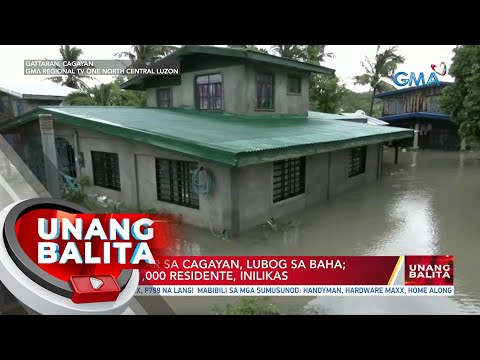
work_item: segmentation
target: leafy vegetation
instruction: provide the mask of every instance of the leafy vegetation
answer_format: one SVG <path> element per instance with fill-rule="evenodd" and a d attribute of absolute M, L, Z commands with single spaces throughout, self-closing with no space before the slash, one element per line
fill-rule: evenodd
<path fill-rule="evenodd" d="M 117 77 L 113 82 L 109 83 L 101 84 L 90 87 L 85 83 L 85 79 L 94 79 L 88 75 L 74 74 L 66 76 L 58 76 L 47 78 L 51 81 L 75 88 L 79 90 L 70 94 L 65 100 L 66 103 L 71 105 L 90 106 L 146 106 L 146 100 L 144 91 L 123 90 L 120 86 L 127 79 L 122 76 Z M 131 67 L 140 67 L 145 66 L 177 50 L 177 47 L 168 45 L 132 45 L 131 50 L 115 54 L 116 57 L 127 57 L 133 62 Z M 61 45 L 60 52 L 64 61 L 78 61 L 83 52 L 80 48 L 68 45 Z M 81 66 L 71 67 L 74 68 L 80 68 Z"/>
<path fill-rule="evenodd" d="M 344 84 L 341 84 L 339 78 L 335 76 L 316 75 L 311 75 L 310 90 L 310 105 L 309 109 L 313 111 L 317 111 L 329 113 L 337 113 L 341 111 L 343 99 L 348 90 Z"/>
<path fill-rule="evenodd" d="M 146 100 L 144 91 L 124 90 L 120 86 L 124 81 L 124 77 L 120 76 L 115 81 L 106 84 L 102 84 L 89 88 L 84 91 L 77 91 L 70 94 L 65 98 L 65 102 L 71 105 L 90 106 L 88 105 L 97 106 L 146 106 Z"/>
<path fill-rule="evenodd" d="M 84 205 L 83 204 L 87 196 L 85 192 L 84 193 L 85 186 L 88 186 L 90 182 L 88 176 L 82 175 L 78 181 L 78 188 L 74 189 L 67 185 L 63 186 L 62 193 L 62 198 L 69 201 Z"/>
<path fill-rule="evenodd" d="M 307 62 L 318 65 L 323 61 L 325 57 L 334 57 L 334 53 L 326 53 L 325 51 L 326 45 L 272 45 L 269 50 L 275 55 L 299 61 Z"/>
<path fill-rule="evenodd" d="M 115 54 L 115 57 L 119 58 L 124 57 L 128 57 L 132 62 L 131 68 L 141 68 L 146 66 L 159 59 L 164 57 L 179 49 L 175 46 L 167 45 L 132 45 L 130 51 L 126 51 Z"/>
<path fill-rule="evenodd" d="M 347 89 L 344 93 L 340 101 L 340 111 L 347 113 L 353 113 L 359 110 L 363 110 L 366 114 L 369 113 L 370 105 L 371 105 L 372 93 L 371 91 L 367 92 L 362 92 L 358 93 Z M 380 99 L 375 99 L 374 102 L 372 114 L 373 117 L 378 117 L 382 116 L 383 105 L 383 101 Z"/>
<path fill-rule="evenodd" d="M 397 54 L 398 48 L 397 46 L 390 47 L 381 52 L 378 44 L 375 58 L 372 62 L 367 56 L 361 63 L 362 67 L 365 69 L 365 73 L 361 75 L 355 76 L 355 83 L 362 85 L 370 85 L 372 92 L 370 107 L 368 114 L 372 116 L 374 103 L 374 97 L 377 92 L 390 90 L 393 87 L 383 79 L 393 79 L 394 72 L 398 65 L 404 63 L 405 59 L 403 56 Z"/>
<path fill-rule="evenodd" d="M 259 298 L 255 297 L 241 297 L 239 302 L 231 304 L 232 303 L 226 304 L 224 308 L 222 308 L 215 304 L 212 310 L 215 315 L 280 315 L 280 312 L 277 306 L 268 302 L 268 298 L 262 297 Z"/>
<path fill-rule="evenodd" d="M 461 136 L 469 142 L 474 141 L 480 141 L 480 45 L 463 45 L 457 47 L 453 50 L 454 54 L 449 72 L 451 76 L 455 77 L 455 82 L 444 89 L 440 98 L 440 106 L 442 111 L 450 115 L 455 122 L 459 125 L 459 132 Z"/>

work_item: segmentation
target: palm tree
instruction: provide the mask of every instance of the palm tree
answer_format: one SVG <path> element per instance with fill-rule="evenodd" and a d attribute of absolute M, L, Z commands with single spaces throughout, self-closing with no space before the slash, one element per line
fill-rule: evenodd
<path fill-rule="evenodd" d="M 120 84 L 125 80 L 119 77 L 113 82 L 96 86 L 89 88 L 84 91 L 78 91 L 70 93 L 64 100 L 68 105 L 93 106 L 145 106 L 145 99 L 144 92 L 129 90 L 124 90 L 120 88 Z"/>
<path fill-rule="evenodd" d="M 85 69 L 90 66 L 77 65 L 79 66 L 67 66 L 64 68 L 73 69 L 76 74 L 70 74 L 62 76 L 58 76 L 48 77 L 47 80 L 66 86 L 81 90 L 87 89 L 88 87 L 84 80 L 89 79 L 93 79 L 92 77 L 84 74 L 79 74 L 78 69 Z M 83 50 L 75 46 L 65 45 L 61 45 L 59 51 L 64 62 L 66 61 L 71 62 L 78 61 L 81 55 L 83 54 Z"/>
<path fill-rule="evenodd" d="M 64 101 L 71 105 L 87 105 L 108 106 L 117 105 L 118 99 L 113 88 L 113 83 L 103 84 L 89 88 L 85 91 L 76 91 L 71 93 L 66 97 Z"/>
<path fill-rule="evenodd" d="M 360 63 L 365 70 L 365 73 L 354 77 L 355 81 L 355 84 L 365 85 L 369 85 L 373 91 L 372 96 L 369 115 L 372 116 L 374 100 L 375 95 L 377 91 L 385 91 L 392 86 L 383 80 L 386 79 L 392 79 L 396 68 L 401 64 L 405 62 L 405 58 L 402 56 L 397 54 L 398 48 L 396 45 L 388 48 L 382 52 L 380 52 L 380 46 L 378 44 L 374 62 L 372 63 L 366 56 L 365 61 Z"/>
<path fill-rule="evenodd" d="M 325 49 L 326 45 L 273 45 L 269 48 L 273 53 L 279 56 L 295 60 L 308 62 L 313 63 L 318 65 L 322 62 L 325 57 L 334 57 L 333 53 L 325 53 Z"/>
<path fill-rule="evenodd" d="M 271 45 L 270 49 L 273 53 L 281 57 L 283 57 L 295 60 L 301 60 L 303 56 L 303 50 L 301 45 Z"/>
<path fill-rule="evenodd" d="M 179 49 L 175 46 L 167 45 L 131 45 L 131 51 L 127 51 L 116 53 L 114 57 L 128 57 L 132 61 L 132 65 L 129 67 L 140 68 L 144 67 L 156 60 L 164 57 Z"/>

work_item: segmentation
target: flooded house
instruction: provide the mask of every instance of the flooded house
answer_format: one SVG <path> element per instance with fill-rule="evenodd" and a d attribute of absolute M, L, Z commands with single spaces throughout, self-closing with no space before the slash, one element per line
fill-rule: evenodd
<path fill-rule="evenodd" d="M 340 115 L 309 112 L 309 77 L 311 73 L 334 75 L 333 69 L 242 49 L 205 46 L 186 46 L 167 57 L 180 60 L 180 75 L 141 75 L 128 80 L 122 88 L 146 91 L 147 107 L 43 106 L 1 125 L 0 133 L 20 136 L 23 145 L 19 154 L 39 178 L 48 178 L 44 159 L 48 159 L 64 174 L 76 179 L 82 176 L 89 178 L 88 193 L 105 195 L 139 209 L 155 208 L 161 211 L 182 215 L 183 222 L 220 232 L 225 230 L 235 234 L 264 223 L 267 219 L 283 217 L 314 204 L 326 201 L 347 190 L 380 179 L 384 143 L 413 138 L 413 130 L 389 126 L 374 126 L 353 121 L 337 121 Z M 53 141 L 57 149 L 52 150 Z"/>
<path fill-rule="evenodd" d="M 449 82 L 439 82 L 440 85 L 433 83 L 421 86 L 413 86 L 401 89 L 376 94 L 375 97 L 383 100 L 383 108 L 382 115 L 379 119 L 388 123 L 393 126 L 414 129 L 415 133 L 413 143 L 413 148 L 430 149 L 453 150 L 459 150 L 461 145 L 461 140 L 458 133 L 458 125 L 452 121 L 449 115 L 440 112 L 439 97 L 445 87 L 452 84 Z"/>

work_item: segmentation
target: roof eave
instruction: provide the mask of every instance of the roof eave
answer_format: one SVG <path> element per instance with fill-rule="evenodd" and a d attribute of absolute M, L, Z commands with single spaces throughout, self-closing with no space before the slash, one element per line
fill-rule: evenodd
<path fill-rule="evenodd" d="M 22 98 L 23 98 L 23 94 L 21 93 L 16 92 L 12 90 L 6 88 L 0 87 L 0 91 L 15 97 Z"/>
<path fill-rule="evenodd" d="M 41 114 L 52 114 L 56 122 L 63 124 L 82 128 L 102 133 L 107 135 L 114 136 L 140 142 L 181 154 L 187 155 L 207 161 L 230 167 L 236 166 L 237 162 L 234 153 L 209 146 L 204 146 L 197 144 L 181 144 L 175 139 L 157 134 L 153 135 L 139 130 L 107 124 L 106 123 L 99 127 L 97 123 L 87 118 L 81 118 L 57 111 L 53 111 L 40 107 L 19 117 L 0 125 L 1 132 L 29 122 L 35 120 Z"/>
<path fill-rule="evenodd" d="M 380 118 L 379 119 L 386 122 L 399 120 L 419 118 L 430 119 L 440 120 L 447 121 L 452 121 L 450 115 L 442 113 L 419 112 L 411 112 L 413 113 L 409 113 L 390 115 L 384 116 Z"/>
<path fill-rule="evenodd" d="M 244 166 L 273 161 L 289 157 L 310 155 L 345 149 L 353 147 L 385 142 L 407 138 L 412 138 L 414 131 L 410 129 L 404 129 L 386 133 L 370 135 L 342 140 L 289 146 L 273 148 L 259 151 L 237 152 L 218 146 L 206 145 L 195 143 L 186 143 L 179 139 L 168 135 L 154 134 L 137 129 L 133 129 L 126 126 L 119 126 L 109 123 L 104 123 L 98 127 L 98 122 L 87 117 L 80 117 L 62 112 L 60 108 L 54 111 L 46 107 L 41 107 L 27 113 L 0 126 L 1 132 L 37 119 L 39 114 L 46 113 L 52 114 L 58 122 L 66 125 L 83 128 L 118 137 L 140 142 L 181 154 L 191 156 L 195 158 L 229 167 Z"/>
<path fill-rule="evenodd" d="M 244 152 L 237 154 L 237 166 L 243 166 L 252 165 L 284 159 L 286 157 L 297 157 L 317 154 L 347 149 L 349 148 L 381 143 L 398 140 L 413 138 L 414 130 L 406 129 L 406 130 L 393 133 L 373 135 L 371 136 L 356 138 L 349 140 L 293 146 L 288 148 L 274 149 L 252 152 Z"/>

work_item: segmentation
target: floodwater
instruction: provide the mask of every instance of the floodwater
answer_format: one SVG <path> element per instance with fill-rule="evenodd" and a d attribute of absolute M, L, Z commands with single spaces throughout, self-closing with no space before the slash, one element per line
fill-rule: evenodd
<path fill-rule="evenodd" d="M 398 165 L 393 165 L 393 152 L 389 149 L 384 152 L 384 166 L 382 180 L 350 191 L 335 198 L 282 220 L 286 222 L 292 220 L 294 225 L 283 231 L 274 232 L 260 227 L 229 241 L 213 237 L 209 230 L 187 227 L 183 235 L 181 251 L 187 255 L 315 255 L 319 256 L 366 255 L 448 254 L 455 256 L 455 297 L 270 297 L 269 301 L 277 305 L 283 314 L 480 314 L 480 238 L 480 220 L 478 214 L 480 203 L 480 152 L 438 152 L 434 151 L 400 152 Z M 211 314 L 213 305 L 223 305 L 239 300 L 234 297 L 165 297 L 164 299 L 176 314 Z M 0 314 L 27 313 L 0 283 Z M 161 314 L 166 312 L 162 299 L 153 297 L 135 297 L 148 314 Z M 13 201 L 0 187 L 0 203 L 4 206 Z"/>
<path fill-rule="evenodd" d="M 480 202 L 480 152 L 442 152 L 438 151 L 400 152 L 398 165 L 393 164 L 394 152 L 389 149 L 384 152 L 383 176 L 380 181 L 349 191 L 329 201 L 281 220 L 286 221 L 292 220 L 294 225 L 283 231 L 274 232 L 259 228 L 244 234 L 240 237 L 229 241 L 213 237 L 208 230 L 189 228 L 184 232 L 183 254 L 192 255 L 375 255 L 440 254 L 455 255 L 455 296 L 451 297 L 270 297 L 269 301 L 277 305 L 282 314 L 480 314 L 480 220 L 478 213 Z M 213 305 L 222 305 L 237 301 L 236 297 L 164 297 L 176 314 L 211 314 Z M 161 314 L 163 308 L 156 297 L 136 297 L 149 314 Z"/>

